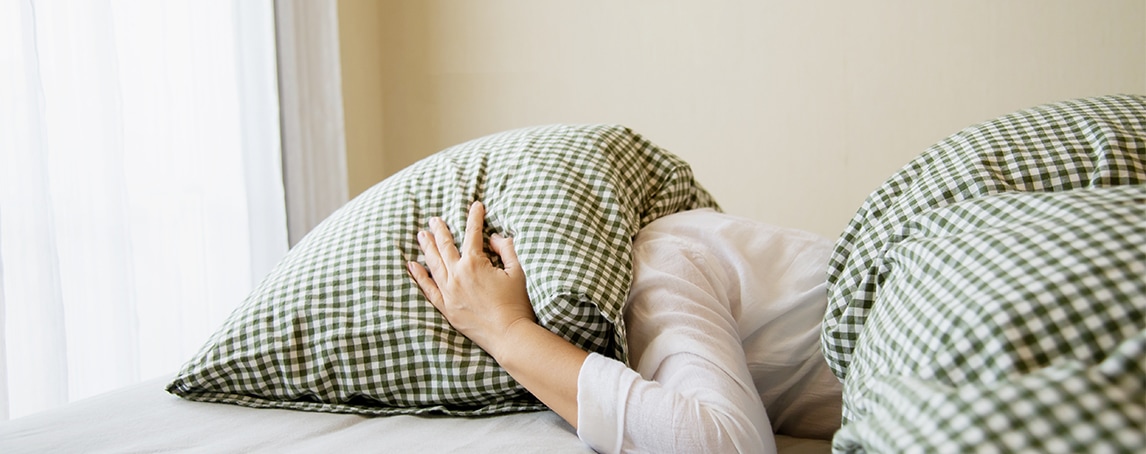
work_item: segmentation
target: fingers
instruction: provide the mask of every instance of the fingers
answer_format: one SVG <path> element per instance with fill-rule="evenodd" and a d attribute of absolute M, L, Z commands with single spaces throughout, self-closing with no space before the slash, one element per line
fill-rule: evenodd
<path fill-rule="evenodd" d="M 481 256 L 483 253 L 483 236 L 485 213 L 484 205 L 480 201 L 476 201 L 471 204 L 468 215 L 467 222 L 466 231 L 464 235 L 462 247 L 462 255 L 468 255 Z"/>
<path fill-rule="evenodd" d="M 434 307 L 440 312 L 444 311 L 444 299 L 441 292 L 433 278 L 428 274 L 426 269 L 416 262 L 407 262 L 407 269 L 408 271 L 420 288 L 422 292 Z"/>
<path fill-rule="evenodd" d="M 445 266 L 450 266 L 458 261 L 460 255 L 454 241 L 454 238 L 447 225 L 441 218 L 434 217 L 430 219 L 430 232 L 434 241 L 438 254 L 442 259 Z"/>
<path fill-rule="evenodd" d="M 483 233 L 484 229 L 485 207 L 479 200 L 471 204 L 461 250 L 456 247 L 454 238 L 447 224 L 440 218 L 434 217 L 429 220 L 429 229 L 418 233 L 417 237 L 420 248 L 425 256 L 426 266 L 410 267 L 410 273 L 417 279 L 416 270 L 420 271 L 437 287 L 445 284 L 449 278 L 449 271 L 465 256 L 485 258 Z M 518 268 L 517 259 L 510 240 L 508 248 L 502 245 L 499 250 L 509 249 L 511 267 Z M 506 255 L 501 252 L 497 252 L 502 255 L 504 265 Z M 419 282 L 425 292 L 426 286 Z"/>
<path fill-rule="evenodd" d="M 419 246 L 425 256 L 426 264 L 433 279 L 439 279 L 444 283 L 448 276 L 447 266 L 442 257 L 439 251 L 438 244 L 434 234 L 429 231 L 420 231 L 417 236 Z"/>
<path fill-rule="evenodd" d="M 491 249 L 498 254 L 501 259 L 504 270 L 511 275 L 521 273 L 520 263 L 514 247 L 513 238 L 505 237 L 495 233 L 491 237 L 490 241 Z"/>

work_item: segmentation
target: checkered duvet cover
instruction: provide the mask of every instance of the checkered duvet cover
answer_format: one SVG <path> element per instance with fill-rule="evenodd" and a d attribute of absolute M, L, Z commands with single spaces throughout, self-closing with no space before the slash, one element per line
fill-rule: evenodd
<path fill-rule="evenodd" d="M 832 442 L 836 452 L 1146 452 L 1146 96 L 1112 96 L 1068 101 L 1018 112 L 962 131 L 933 146 L 890 178 L 868 198 L 838 241 L 829 269 L 829 304 L 821 339 L 830 366 L 844 384 L 844 425 Z"/>

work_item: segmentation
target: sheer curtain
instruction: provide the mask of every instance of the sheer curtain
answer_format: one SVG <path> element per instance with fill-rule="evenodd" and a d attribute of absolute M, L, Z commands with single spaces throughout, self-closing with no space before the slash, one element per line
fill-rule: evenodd
<path fill-rule="evenodd" d="M 0 0 L 0 419 L 13 418 L 144 379 L 172 373 L 194 352 L 287 249 L 287 236 L 281 168 L 273 6 L 270 0 L 80 0 L 70 1 Z"/>

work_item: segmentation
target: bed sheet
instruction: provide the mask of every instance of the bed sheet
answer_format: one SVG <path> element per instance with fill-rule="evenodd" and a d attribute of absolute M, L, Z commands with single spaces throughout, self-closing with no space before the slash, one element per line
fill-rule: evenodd
<path fill-rule="evenodd" d="M 0 453 L 29 452 L 324 452 L 499 452 L 543 450 L 553 453 L 590 453 L 568 425 L 552 412 L 522 413 L 482 418 L 393 416 L 377 417 L 271 409 L 255 409 L 231 405 L 187 401 L 166 393 L 163 387 L 171 378 L 165 377 L 73 403 L 62 408 L 10 421 L 0 425 Z"/>
<path fill-rule="evenodd" d="M 594 452 L 578 439 L 572 427 L 551 411 L 468 418 L 456 417 L 396 416 L 376 417 L 270 409 L 256 409 L 224 404 L 187 401 L 166 393 L 164 387 L 171 377 L 162 377 L 76 402 L 60 408 L 0 423 L 0 453 L 74 452 L 97 453 L 148 452 L 215 453 L 238 452 L 393 452 L 476 453 L 543 452 L 550 454 Z M 829 441 L 777 436 L 777 443 L 781 453 L 821 453 L 830 451 Z"/>

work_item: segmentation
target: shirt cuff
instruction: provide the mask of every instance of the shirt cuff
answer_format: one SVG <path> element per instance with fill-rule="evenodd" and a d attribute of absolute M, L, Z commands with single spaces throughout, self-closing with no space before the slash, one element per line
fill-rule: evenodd
<path fill-rule="evenodd" d="M 577 436 L 597 452 L 608 453 L 620 452 L 623 446 L 625 397 L 633 385 L 633 378 L 627 375 L 637 375 L 620 362 L 596 353 L 590 353 L 579 371 L 577 401 L 578 407 Z"/>

